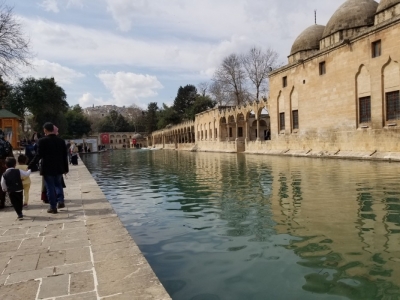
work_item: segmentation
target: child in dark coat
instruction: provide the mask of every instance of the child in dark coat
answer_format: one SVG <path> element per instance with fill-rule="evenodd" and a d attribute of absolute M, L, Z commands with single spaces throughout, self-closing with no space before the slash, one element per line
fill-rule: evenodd
<path fill-rule="evenodd" d="M 9 193 L 10 200 L 18 216 L 18 219 L 23 219 L 22 209 L 23 207 L 23 189 L 22 178 L 29 177 L 31 173 L 31 170 L 26 171 L 15 169 L 16 163 L 16 159 L 13 157 L 7 157 L 5 162 L 7 169 L 2 176 L 1 181 L 1 186 L 3 191 Z"/>

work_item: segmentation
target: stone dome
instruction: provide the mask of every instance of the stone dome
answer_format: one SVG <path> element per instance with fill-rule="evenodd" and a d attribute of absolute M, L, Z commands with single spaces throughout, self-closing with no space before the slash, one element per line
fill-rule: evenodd
<path fill-rule="evenodd" d="M 361 27 L 374 25 L 374 17 L 377 10 L 378 4 L 376 1 L 370 0 L 348 0 L 339 7 L 330 19 L 324 30 L 323 37 L 324 38 L 339 31 L 349 29 Z"/>
<path fill-rule="evenodd" d="M 400 0 L 381 0 L 378 7 L 377 12 L 378 13 L 399 3 L 400 3 Z"/>
<path fill-rule="evenodd" d="M 315 24 L 311 26 L 306 29 L 297 37 L 292 46 L 291 50 L 290 55 L 292 55 L 300 51 L 311 50 L 318 50 L 319 48 L 319 42 L 322 37 L 325 27 L 325 26 Z"/>

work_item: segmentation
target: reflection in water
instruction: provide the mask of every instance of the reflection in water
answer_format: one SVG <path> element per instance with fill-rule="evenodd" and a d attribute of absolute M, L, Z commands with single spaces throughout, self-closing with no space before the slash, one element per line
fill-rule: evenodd
<path fill-rule="evenodd" d="M 397 181 L 400 172 L 397 164 L 355 161 L 201 153 L 190 153 L 174 151 L 140 151 L 136 150 L 94 154 L 83 157 L 86 164 L 168 291 L 174 299 L 400 299 L 400 253 L 399 249 L 400 219 L 400 188 Z"/>

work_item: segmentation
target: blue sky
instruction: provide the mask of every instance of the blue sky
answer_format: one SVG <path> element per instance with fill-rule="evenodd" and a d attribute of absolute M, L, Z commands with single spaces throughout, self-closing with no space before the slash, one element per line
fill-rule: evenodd
<path fill-rule="evenodd" d="M 32 52 L 36 55 L 33 61 L 34 69 L 27 69 L 22 72 L 21 76 L 46 77 L 54 77 L 58 84 L 66 91 L 68 104 L 72 105 L 79 104 L 83 107 L 95 105 L 112 104 L 127 106 L 134 104 L 145 109 L 150 102 L 172 104 L 179 87 L 188 84 L 197 85 L 201 82 L 210 81 L 215 70 L 225 57 L 233 53 L 245 53 L 253 46 L 264 48 L 271 48 L 278 52 L 281 62 L 286 62 L 292 43 L 303 30 L 314 23 L 314 10 L 317 9 L 317 24 L 325 25 L 344 0 L 160 0 L 6 0 L 5 4 L 14 7 L 14 13 L 19 19 L 26 35 L 30 37 Z"/>

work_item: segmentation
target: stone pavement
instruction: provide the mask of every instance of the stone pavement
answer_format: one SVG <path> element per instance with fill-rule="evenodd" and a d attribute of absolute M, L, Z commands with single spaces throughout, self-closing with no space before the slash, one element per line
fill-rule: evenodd
<path fill-rule="evenodd" d="M 47 206 L 40 201 L 41 178 L 37 172 L 31 175 L 32 181 L 29 206 L 24 212 L 25 220 L 17 220 L 15 211 L 10 207 L 0 211 L 0 300 L 54 299 L 59 300 L 82 299 L 86 300 L 99 299 L 115 300 L 120 299 L 138 300 L 171 299 L 127 231 L 122 224 L 93 178 L 84 165 L 72 166 L 66 182 L 65 197 L 66 208 L 59 210 L 59 214 L 47 214 Z"/>

